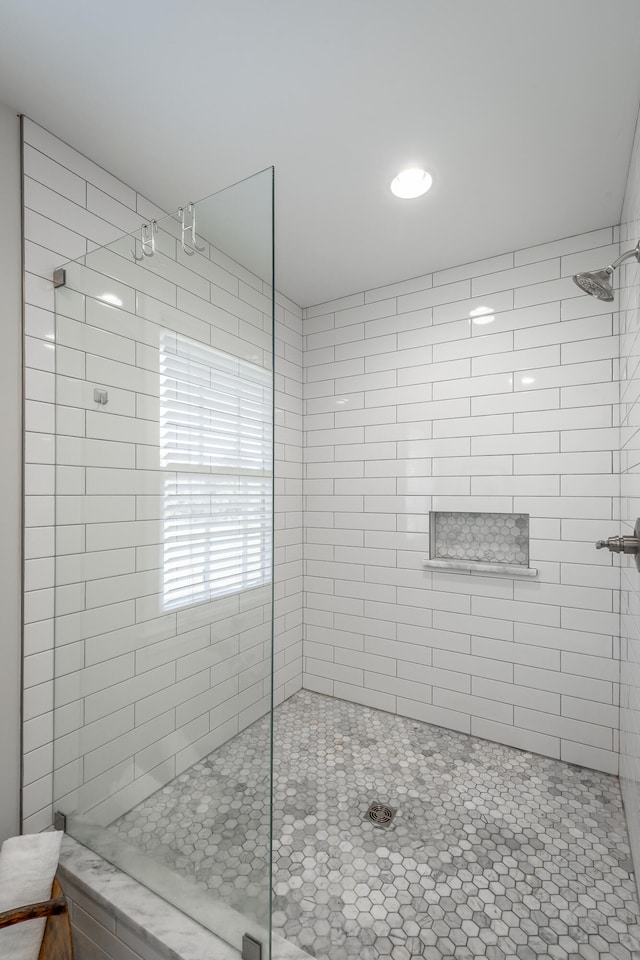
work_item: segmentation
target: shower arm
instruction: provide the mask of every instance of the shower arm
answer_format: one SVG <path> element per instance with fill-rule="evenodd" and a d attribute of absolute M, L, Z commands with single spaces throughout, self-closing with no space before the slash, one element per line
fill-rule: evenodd
<path fill-rule="evenodd" d="M 640 240 L 637 245 L 632 249 L 626 252 L 619 257 L 608 267 L 605 269 L 612 271 L 617 268 L 620 264 L 634 256 L 639 263 L 640 261 Z"/>

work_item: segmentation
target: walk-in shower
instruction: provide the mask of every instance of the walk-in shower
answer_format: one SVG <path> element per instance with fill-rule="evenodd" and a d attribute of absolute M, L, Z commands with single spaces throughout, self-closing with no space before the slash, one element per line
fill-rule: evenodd
<path fill-rule="evenodd" d="M 286 522 L 301 528 L 301 446 L 284 451 L 302 407 L 273 411 L 274 386 L 286 377 L 292 355 L 301 369 L 299 315 L 289 342 L 282 308 L 275 370 L 271 170 L 167 216 L 149 206 L 135 232 L 63 266 L 56 274 L 56 544 L 54 809 L 59 826 L 250 956 L 327 960 L 440 960 L 634 957 L 638 909 L 620 794 L 610 755 L 617 718 L 611 589 L 616 573 L 608 556 L 593 550 L 593 499 L 560 503 L 560 482 L 585 490 L 582 478 L 560 477 L 561 440 L 570 444 L 566 467 L 592 472 L 593 460 L 610 485 L 612 456 L 580 446 L 609 436 L 617 394 L 610 360 L 595 367 L 579 353 L 586 325 L 597 344 L 613 335 L 612 316 L 582 319 L 586 298 L 568 296 L 566 320 L 558 303 L 515 306 L 514 290 L 482 294 L 483 325 L 472 322 L 479 307 L 468 280 L 434 288 L 429 277 L 418 296 L 444 298 L 432 308 L 414 309 L 416 290 L 308 312 L 307 401 L 304 660 L 289 686 L 273 687 L 273 673 L 288 652 L 274 623 L 274 609 L 299 650 L 303 629 L 286 590 L 298 597 L 302 534 L 285 542 Z M 281 539 L 274 544 L 274 418 L 282 473 L 275 478 Z M 526 276 L 555 281 L 561 265 L 533 263 Z M 294 576 L 273 582 L 273 560 L 294 561 Z M 513 284 L 491 261 L 488 284 Z M 597 523 L 612 515 L 609 498 Z"/>
<path fill-rule="evenodd" d="M 168 216 L 150 208 L 139 230 L 62 267 L 55 273 L 56 329 L 56 520 L 54 809 L 59 826 L 203 923 L 240 950 L 244 935 L 268 943 L 271 910 L 270 841 L 270 735 L 251 759 L 250 775 L 232 777 L 217 767 L 216 751 L 230 747 L 241 731 L 264 716 L 269 730 L 272 704 L 273 562 L 273 173 L 270 169 Z M 220 887 L 200 882 L 211 860 L 237 847 L 238 865 Z M 176 818 L 151 852 L 144 841 L 155 829 L 164 803 L 171 805 Z M 132 812 L 151 802 L 153 810 L 140 830 L 123 828 Z M 195 764 L 202 772 L 204 787 L 187 791 Z M 236 802 L 248 798 L 242 825 L 232 820 Z M 213 776 L 220 793 L 207 790 Z"/>

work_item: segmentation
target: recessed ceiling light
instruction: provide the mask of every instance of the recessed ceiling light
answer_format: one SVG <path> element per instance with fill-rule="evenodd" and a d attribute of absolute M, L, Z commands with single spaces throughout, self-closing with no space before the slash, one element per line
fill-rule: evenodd
<path fill-rule="evenodd" d="M 488 306 L 480 306 L 470 311 L 469 315 L 474 323 L 479 324 L 487 324 L 493 322 L 495 319 L 495 315 L 492 307 Z"/>
<path fill-rule="evenodd" d="M 393 194 L 398 197 L 404 199 L 416 198 L 424 194 L 431 188 L 433 181 L 432 176 L 426 171 L 420 168 L 410 168 L 399 173 L 392 181 L 390 187 Z"/>

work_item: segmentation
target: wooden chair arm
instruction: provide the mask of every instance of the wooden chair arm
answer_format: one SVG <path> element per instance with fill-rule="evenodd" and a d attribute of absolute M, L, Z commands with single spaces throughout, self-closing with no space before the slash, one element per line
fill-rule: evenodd
<path fill-rule="evenodd" d="M 57 898 L 28 905 L 0 913 L 0 929 L 6 927 L 19 923 L 30 920 L 63 914 L 67 911 L 67 905 L 65 897 L 57 897 Z"/>

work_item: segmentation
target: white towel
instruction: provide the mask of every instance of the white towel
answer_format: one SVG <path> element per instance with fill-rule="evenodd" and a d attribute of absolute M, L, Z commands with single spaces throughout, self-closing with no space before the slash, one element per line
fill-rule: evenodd
<path fill-rule="evenodd" d="M 62 832 L 47 832 L 10 838 L 4 842 L 0 851 L 0 912 L 24 906 L 49 899 L 58 863 Z M 46 919 L 25 922 L 0 930 L 0 958 L 9 960 L 37 960 L 45 927 Z"/>

